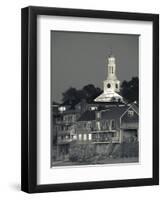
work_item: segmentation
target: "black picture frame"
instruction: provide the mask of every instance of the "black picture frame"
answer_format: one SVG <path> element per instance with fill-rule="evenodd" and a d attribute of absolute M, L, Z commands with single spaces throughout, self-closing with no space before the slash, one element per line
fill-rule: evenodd
<path fill-rule="evenodd" d="M 159 185 L 159 14 L 130 13 L 126 12 L 101 11 L 95 10 L 69 9 L 61 8 L 39 7 L 31 6 L 22 9 L 21 16 L 21 65 L 22 72 L 21 77 L 22 77 L 21 84 L 21 96 L 22 100 L 21 107 L 21 190 L 30 193 L 44 192 L 65 191 L 72 190 L 95 189 L 105 188 L 126 187 L 136 186 Z M 42 185 L 37 185 L 37 121 L 37 15 L 51 15 L 60 16 L 83 17 L 91 18 L 120 19 L 126 20 L 149 21 L 153 22 L 153 109 L 153 178 L 145 178 L 125 180 L 102 181 L 75 183 L 54 184 Z"/>

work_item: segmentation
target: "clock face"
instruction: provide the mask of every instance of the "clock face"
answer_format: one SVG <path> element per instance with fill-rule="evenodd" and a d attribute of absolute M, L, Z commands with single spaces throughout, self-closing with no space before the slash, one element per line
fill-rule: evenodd
<path fill-rule="evenodd" d="M 107 88 L 110 88 L 111 86 L 111 84 L 109 82 L 107 85 Z"/>

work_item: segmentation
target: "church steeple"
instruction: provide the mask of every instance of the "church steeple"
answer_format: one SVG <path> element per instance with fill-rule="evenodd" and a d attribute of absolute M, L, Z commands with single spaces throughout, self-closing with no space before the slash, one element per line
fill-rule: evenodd
<path fill-rule="evenodd" d="M 108 57 L 108 75 L 107 79 L 117 80 L 115 79 L 117 79 L 116 74 L 116 64 L 115 57 L 112 55 Z"/>
<path fill-rule="evenodd" d="M 107 78 L 104 82 L 104 93 L 110 91 L 115 92 L 119 92 L 120 90 L 120 82 L 117 78 L 116 73 L 116 60 L 114 56 L 112 55 L 111 54 L 108 58 L 108 73 Z"/>
<path fill-rule="evenodd" d="M 108 102 L 123 101 L 123 98 L 116 92 L 120 92 L 120 82 L 117 78 L 116 73 L 116 61 L 115 56 L 111 55 L 106 59 L 108 60 L 107 71 L 107 79 L 103 81 L 103 93 L 94 100 L 97 102 Z"/>

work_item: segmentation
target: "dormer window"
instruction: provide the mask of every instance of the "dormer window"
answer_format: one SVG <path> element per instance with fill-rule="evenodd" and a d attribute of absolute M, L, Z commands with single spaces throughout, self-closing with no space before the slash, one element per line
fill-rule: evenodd
<path fill-rule="evenodd" d="M 132 110 L 128 110 L 128 115 L 129 117 L 133 117 L 134 115 L 134 111 Z"/>

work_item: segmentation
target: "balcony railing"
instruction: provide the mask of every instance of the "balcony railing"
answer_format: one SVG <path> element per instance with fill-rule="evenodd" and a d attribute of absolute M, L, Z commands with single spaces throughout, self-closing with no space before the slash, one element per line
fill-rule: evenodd
<path fill-rule="evenodd" d="M 92 139 L 92 142 L 95 143 L 116 143 L 120 142 L 120 138 L 119 137 L 115 137 L 113 138 L 96 138 Z"/>
<path fill-rule="evenodd" d="M 119 142 L 120 138 L 118 133 L 115 131 L 95 131 L 97 132 L 92 132 L 92 142 L 97 143 L 114 143 Z"/>
<path fill-rule="evenodd" d="M 120 128 L 123 129 L 138 129 L 138 123 L 122 123 Z"/>

